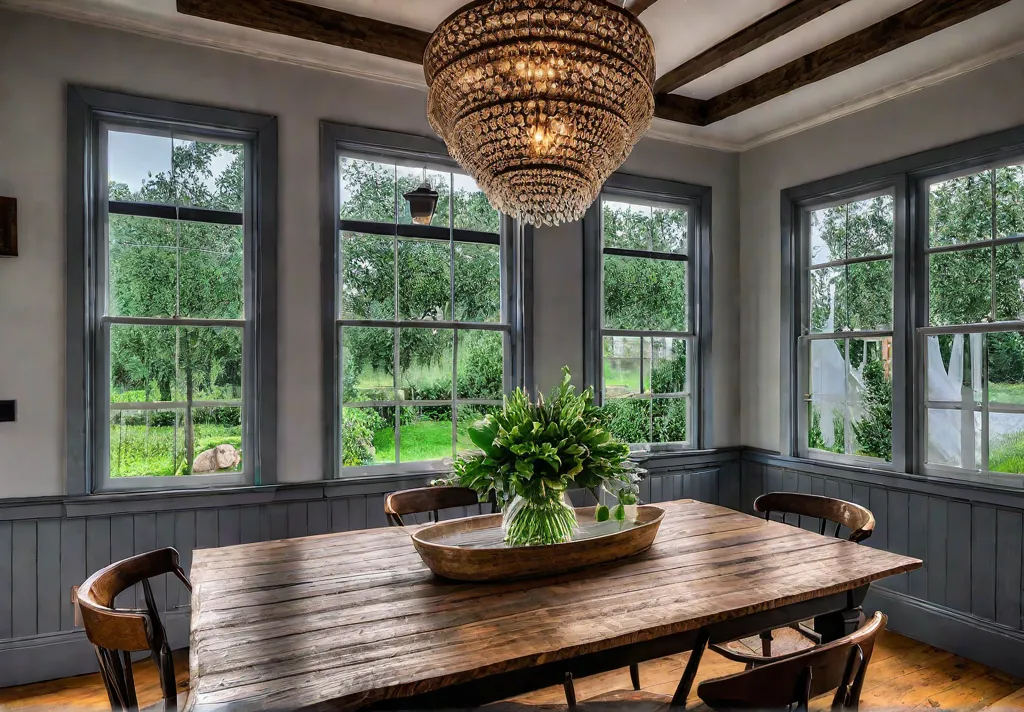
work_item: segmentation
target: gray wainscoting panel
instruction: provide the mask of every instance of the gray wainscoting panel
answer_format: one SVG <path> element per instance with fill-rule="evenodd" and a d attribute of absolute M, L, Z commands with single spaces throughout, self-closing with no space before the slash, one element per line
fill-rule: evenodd
<path fill-rule="evenodd" d="M 0 522 L 0 639 L 8 639 L 13 637 L 12 618 L 13 572 L 13 547 L 12 522 Z"/>
<path fill-rule="evenodd" d="M 744 505 L 752 492 L 785 491 L 820 493 L 853 501 L 871 509 L 876 519 L 875 533 L 864 544 L 923 559 L 925 565 L 917 571 L 885 579 L 872 588 L 885 591 L 871 600 L 891 604 L 890 619 L 890 627 L 907 632 L 924 641 L 976 659 L 982 646 L 978 643 L 998 633 L 1000 645 L 1015 645 L 1016 659 L 1024 659 L 1024 623 L 1022 619 L 1022 560 L 1024 556 L 1024 498 L 1008 495 L 1002 498 L 992 492 L 904 477 L 880 476 L 872 472 L 748 451 L 743 455 L 741 479 Z M 955 630 L 962 636 L 973 620 L 980 638 L 959 642 L 948 632 Z M 1007 658 L 1001 664 L 987 662 L 1019 675 L 1024 667 Z M 941 626 L 934 625 L 935 616 L 949 616 L 950 622 Z M 900 615 L 913 616 L 913 621 L 892 618 Z M 931 629 L 936 631 L 934 639 L 927 636 Z"/>
<path fill-rule="evenodd" d="M 343 482 L 269 488 L 256 492 L 210 492 L 201 497 L 182 495 L 84 499 L 76 498 L 63 502 L 29 500 L 0 507 L 0 687 L 95 670 L 95 658 L 77 623 L 70 590 L 92 573 L 114 561 L 169 545 L 179 550 L 181 565 L 189 572 L 194 549 L 387 526 L 383 501 L 392 484 L 367 482 L 349 485 Z M 650 472 L 641 485 L 641 500 L 648 503 L 690 498 L 737 508 L 757 495 L 752 482 L 742 483 L 739 450 L 654 457 L 640 464 Z M 188 593 L 173 576 L 153 581 L 154 596 L 159 607 L 184 630 L 174 633 L 183 645 L 187 640 Z M 444 511 L 444 519 L 491 512 L 487 504 Z M 143 604 L 142 591 L 126 591 L 115 602 L 124 608 Z M 571 495 L 582 506 L 592 497 L 580 491 Z M 428 479 L 401 481 L 401 487 L 426 485 Z M 427 514 L 411 518 L 416 524 L 428 521 Z"/>

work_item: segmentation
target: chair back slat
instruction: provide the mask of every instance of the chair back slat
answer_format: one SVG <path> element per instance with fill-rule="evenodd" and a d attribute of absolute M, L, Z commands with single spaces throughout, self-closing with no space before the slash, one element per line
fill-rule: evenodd
<path fill-rule="evenodd" d="M 777 661 L 728 676 L 704 682 L 698 687 L 698 696 L 714 709 L 784 709 L 795 705 L 805 710 L 810 699 L 835 690 L 832 710 L 857 707 L 865 673 L 878 635 L 885 627 L 887 619 L 880 611 L 860 628 L 850 635 L 833 642 L 781 657 Z"/>
<path fill-rule="evenodd" d="M 438 521 L 440 510 L 458 507 L 474 506 L 480 503 L 478 494 L 473 489 L 451 486 L 438 486 L 404 490 L 391 493 L 386 497 L 384 507 L 389 523 L 398 526 L 405 526 L 401 516 L 427 512 L 432 513 L 433 521 Z"/>
<path fill-rule="evenodd" d="M 838 537 L 840 528 L 844 526 L 850 530 L 849 540 L 855 542 L 863 541 L 872 535 L 875 524 L 875 520 L 870 510 L 857 504 L 834 498 L 808 494 L 787 492 L 776 492 L 762 495 L 755 500 L 754 509 L 768 519 L 773 512 L 783 514 L 782 521 L 786 523 L 786 514 L 792 514 L 819 519 L 819 533 L 825 536 L 827 524 L 831 521 L 835 526 L 833 535 Z"/>
<path fill-rule="evenodd" d="M 158 670 L 165 710 L 176 710 L 176 682 L 171 653 L 149 579 L 164 574 L 174 574 L 190 592 L 191 585 L 179 563 L 178 552 L 171 547 L 132 557 L 110 565 L 92 575 L 78 589 L 78 604 L 88 639 L 95 646 L 101 674 L 113 710 L 133 710 L 137 708 L 131 652 L 150 651 Z M 116 609 L 113 604 L 117 595 L 137 584 L 141 584 L 145 602 L 145 609 Z"/>

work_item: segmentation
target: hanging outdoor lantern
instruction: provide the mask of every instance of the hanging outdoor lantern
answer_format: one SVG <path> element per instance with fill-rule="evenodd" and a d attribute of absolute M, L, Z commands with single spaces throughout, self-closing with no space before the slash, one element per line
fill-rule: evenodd
<path fill-rule="evenodd" d="M 432 188 L 426 176 L 426 171 L 424 168 L 424 182 L 420 187 L 403 195 L 404 199 L 408 202 L 413 223 L 420 225 L 430 225 L 436 210 L 439 198 L 438 192 Z"/>

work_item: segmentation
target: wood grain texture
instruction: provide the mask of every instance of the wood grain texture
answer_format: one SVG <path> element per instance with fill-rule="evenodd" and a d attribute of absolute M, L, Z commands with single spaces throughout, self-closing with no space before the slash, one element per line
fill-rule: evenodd
<path fill-rule="evenodd" d="M 923 0 L 911 7 L 871 26 L 826 46 L 708 100 L 706 108 L 706 123 L 714 123 L 791 92 L 799 88 L 830 77 L 1007 3 L 1010 0 Z"/>
<path fill-rule="evenodd" d="M 921 562 L 686 499 L 666 504 L 659 538 L 648 552 L 627 560 L 561 576 L 491 585 L 453 583 L 434 578 L 411 546 L 411 528 L 391 528 L 198 551 L 194 554 L 190 675 L 195 708 L 212 709 L 227 705 L 244 709 L 328 705 L 336 709 L 354 708 L 379 700 L 420 694 L 501 672 L 521 669 L 693 630 L 721 621 L 855 589 L 883 577 L 918 568 Z"/>
<path fill-rule="evenodd" d="M 699 126 L 707 125 L 707 101 L 671 94 L 658 94 L 655 100 L 655 116 L 666 120 Z"/>
<path fill-rule="evenodd" d="M 328 44 L 414 63 L 421 64 L 430 33 L 415 29 L 291 0 L 177 0 L 177 9 L 179 13 Z"/>
<path fill-rule="evenodd" d="M 667 94 L 775 40 L 849 1 L 845 0 L 796 0 L 773 12 L 666 73 L 656 81 L 655 90 L 656 94 Z"/>

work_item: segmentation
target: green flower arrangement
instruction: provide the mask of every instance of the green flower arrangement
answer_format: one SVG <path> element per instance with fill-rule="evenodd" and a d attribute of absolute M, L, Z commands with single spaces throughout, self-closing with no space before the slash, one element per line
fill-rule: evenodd
<path fill-rule="evenodd" d="M 640 473 L 629 460 L 629 447 L 615 440 L 606 428 L 607 415 L 595 405 L 592 388 L 577 394 L 568 368 L 564 368 L 562 380 L 546 400 L 539 394 L 535 404 L 521 388 L 505 398 L 502 410 L 475 423 L 469 431 L 472 441 L 480 449 L 465 453 L 455 461 L 452 483 L 477 490 L 482 501 L 487 501 L 493 496 L 505 514 L 505 542 L 513 547 L 560 543 L 570 540 L 578 529 L 575 512 L 565 501 L 564 493 L 573 486 L 591 491 L 599 502 L 602 489 L 618 501 L 611 509 L 601 504 L 596 513 L 598 521 L 626 519 L 626 507 L 637 504 Z"/>

